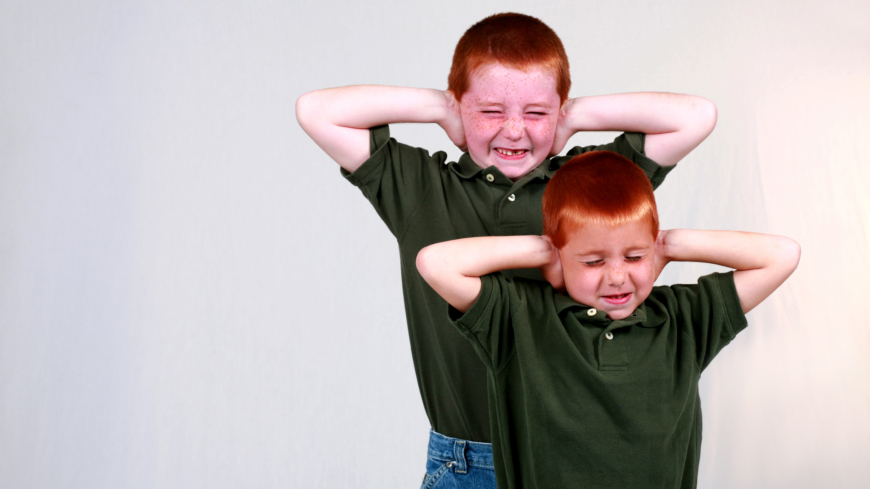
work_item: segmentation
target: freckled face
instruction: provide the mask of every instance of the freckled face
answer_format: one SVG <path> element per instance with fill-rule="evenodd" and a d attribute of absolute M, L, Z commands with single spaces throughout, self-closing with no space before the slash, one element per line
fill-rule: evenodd
<path fill-rule="evenodd" d="M 642 221 L 612 227 L 602 224 L 590 224 L 573 233 L 560 251 L 561 261 L 568 294 L 578 302 L 606 312 L 608 318 L 615 320 L 627 318 L 649 295 L 655 280 L 655 241 L 651 232 L 650 223 Z"/>
<path fill-rule="evenodd" d="M 538 68 L 524 71 L 506 67 L 498 63 L 491 63 L 481 67 L 471 75 L 469 90 L 464 94 L 460 105 L 462 121 L 471 158 L 478 165 L 484 168 L 495 166 L 508 177 L 515 180 L 526 174 L 536 167 L 548 156 L 553 144 L 561 105 L 559 96 L 556 90 L 556 78 L 550 73 Z"/>

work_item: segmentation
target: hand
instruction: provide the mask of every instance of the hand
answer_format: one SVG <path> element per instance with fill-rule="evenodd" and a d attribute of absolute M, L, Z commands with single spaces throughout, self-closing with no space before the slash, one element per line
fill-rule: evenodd
<path fill-rule="evenodd" d="M 447 117 L 438 123 L 447 134 L 451 141 L 463 152 L 467 152 L 467 143 L 461 117 L 460 104 L 449 90 L 444 92 L 447 105 Z"/>
<path fill-rule="evenodd" d="M 568 99 L 561 107 L 554 139 L 552 148 L 549 153 L 549 156 L 556 156 L 563 150 L 569 139 L 575 132 L 570 123 L 569 122 L 569 115 L 574 103 L 574 99 Z"/>
<path fill-rule="evenodd" d="M 553 245 L 547 236 L 540 237 L 549 245 L 551 258 L 550 257 L 550 262 L 540 268 L 540 271 L 545 280 L 551 284 L 555 290 L 564 292 L 566 288 L 564 278 L 559 250 Z"/>
<path fill-rule="evenodd" d="M 666 238 L 669 231 L 667 230 L 660 230 L 657 237 L 655 245 L 655 278 L 658 279 L 658 277 L 670 260 L 667 256 L 666 251 L 667 247 L 666 242 Z"/>

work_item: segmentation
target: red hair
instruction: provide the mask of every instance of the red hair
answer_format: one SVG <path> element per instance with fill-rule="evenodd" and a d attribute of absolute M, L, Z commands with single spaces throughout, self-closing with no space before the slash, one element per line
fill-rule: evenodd
<path fill-rule="evenodd" d="M 554 31 L 537 18 L 517 13 L 499 13 L 483 19 L 468 29 L 457 43 L 448 80 L 448 88 L 459 102 L 470 87 L 470 76 L 483 65 L 498 62 L 507 67 L 522 70 L 538 67 L 551 72 L 555 78 L 561 102 L 567 100 L 571 84 L 568 59 L 561 41 Z"/>
<path fill-rule="evenodd" d="M 570 234 L 590 223 L 600 223 L 615 227 L 627 223 L 648 220 L 655 240 L 659 230 L 657 209 L 652 186 L 644 172 L 624 156 L 608 151 L 595 151 L 576 156 L 566 163 L 555 173 L 545 190 L 542 206 L 544 235 L 548 236 L 555 247 L 561 249 L 566 245 Z"/>

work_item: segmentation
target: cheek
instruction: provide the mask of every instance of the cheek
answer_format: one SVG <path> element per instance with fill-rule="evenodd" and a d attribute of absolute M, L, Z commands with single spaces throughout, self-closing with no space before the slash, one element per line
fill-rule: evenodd
<path fill-rule="evenodd" d="M 526 124 L 526 128 L 533 140 L 540 144 L 545 143 L 551 143 L 555 138 L 555 134 L 557 126 L 555 119 L 543 119 L 541 120 L 533 121 Z"/>
<path fill-rule="evenodd" d="M 470 144 L 479 143 L 488 143 L 498 132 L 501 126 L 501 121 L 494 119 L 485 117 L 480 114 L 474 113 L 469 115 L 463 114 L 462 116 L 463 128 L 467 139 Z"/>
<path fill-rule="evenodd" d="M 595 294 L 601 281 L 600 276 L 596 269 L 584 269 L 579 266 L 573 266 L 564 270 L 566 283 L 569 283 L 573 290 L 573 293 L 583 297 Z"/>
<path fill-rule="evenodd" d="M 650 262 L 638 266 L 632 271 L 633 281 L 638 290 L 646 292 L 648 294 L 654 284 L 655 278 L 655 270 L 654 263 Z"/>

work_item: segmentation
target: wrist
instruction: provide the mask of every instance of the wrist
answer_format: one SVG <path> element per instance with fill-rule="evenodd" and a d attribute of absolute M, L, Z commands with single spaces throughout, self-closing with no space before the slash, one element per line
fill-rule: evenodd
<path fill-rule="evenodd" d="M 662 248 L 660 254 L 666 262 L 678 261 L 682 261 L 680 257 L 679 243 L 680 239 L 680 230 L 660 230 L 656 244 Z"/>
<path fill-rule="evenodd" d="M 443 126 L 450 116 L 450 100 L 448 91 L 434 90 L 429 107 L 430 113 L 432 118 L 431 121 L 439 125 Z"/>
<path fill-rule="evenodd" d="M 380 107 L 389 108 L 390 117 L 384 123 L 439 123 L 446 118 L 447 106 L 443 92 L 436 89 L 408 87 L 385 87 Z"/>
<path fill-rule="evenodd" d="M 568 99 L 565 103 L 564 109 L 565 124 L 572 134 L 577 132 L 602 130 L 600 120 L 597 115 L 596 109 L 600 104 L 596 104 L 596 99 L 600 99 L 600 97 L 592 96 L 587 96 Z"/>
<path fill-rule="evenodd" d="M 582 106 L 583 104 L 581 96 L 577 98 L 570 98 L 565 101 L 561 109 L 564 126 L 572 135 L 575 133 L 583 130 L 583 122 L 582 117 L 583 111 Z"/>
<path fill-rule="evenodd" d="M 517 241 L 513 244 L 512 251 L 516 256 L 517 260 L 523 263 L 523 268 L 538 268 L 549 263 L 551 250 L 553 249 L 552 245 L 545 237 L 541 236 L 529 235 L 531 236 L 518 236 Z"/>

